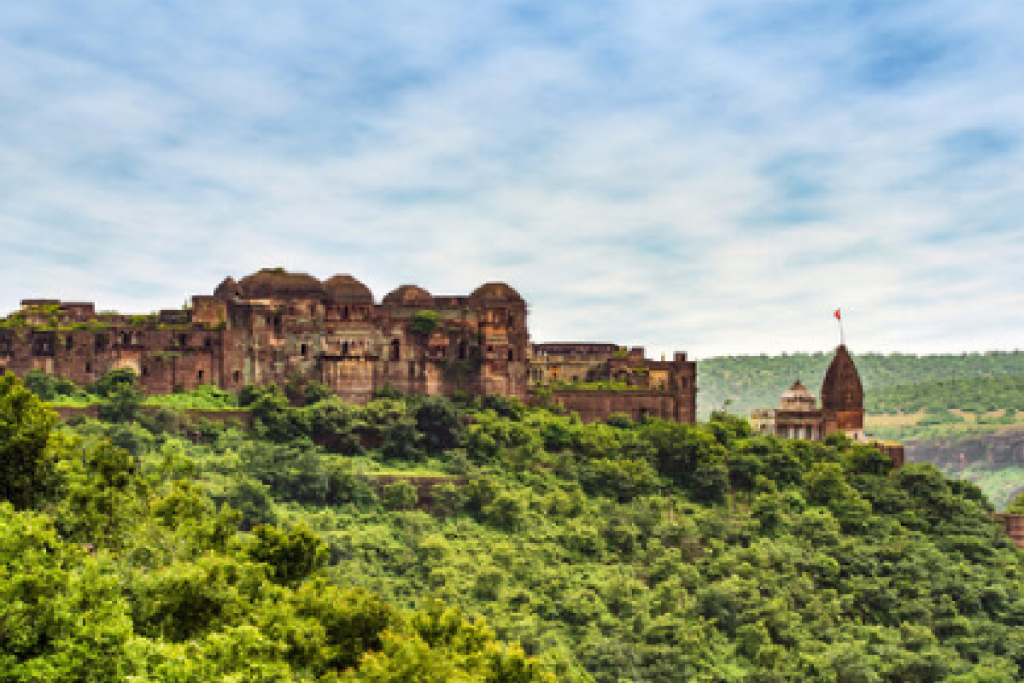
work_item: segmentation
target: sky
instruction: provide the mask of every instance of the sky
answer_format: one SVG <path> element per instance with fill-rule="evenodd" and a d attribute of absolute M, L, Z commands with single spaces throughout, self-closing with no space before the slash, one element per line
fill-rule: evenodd
<path fill-rule="evenodd" d="M 180 306 L 190 294 L 209 294 L 227 274 L 239 278 L 262 267 L 283 267 L 323 277 L 350 272 L 381 297 L 400 284 L 415 283 L 436 294 L 466 294 L 485 281 L 506 280 L 528 300 L 533 341 L 592 340 L 644 346 L 653 354 L 688 351 L 691 357 L 825 350 L 837 343 L 835 309 L 840 307 L 852 351 L 935 353 L 1024 347 L 1024 5 L 1018 0 L 687 0 L 604 1 L 430 0 L 246 2 L 169 0 L 6 0 L 0 7 L 0 316 L 26 298 L 93 300 L 100 309 L 140 312 Z"/>

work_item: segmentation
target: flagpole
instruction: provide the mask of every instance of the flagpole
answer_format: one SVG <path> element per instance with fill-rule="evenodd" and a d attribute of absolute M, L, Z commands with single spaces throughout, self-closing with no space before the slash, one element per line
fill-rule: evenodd
<path fill-rule="evenodd" d="M 845 338 L 841 314 L 841 309 L 837 308 L 834 313 L 834 317 L 836 318 L 839 327 L 840 335 L 840 346 L 845 345 Z"/>

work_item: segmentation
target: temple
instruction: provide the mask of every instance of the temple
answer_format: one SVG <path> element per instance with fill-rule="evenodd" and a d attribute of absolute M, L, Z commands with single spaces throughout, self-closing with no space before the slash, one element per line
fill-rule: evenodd
<path fill-rule="evenodd" d="M 280 269 L 266 269 L 239 279 L 227 278 L 209 295 L 192 296 L 190 306 L 143 315 L 97 312 L 93 303 L 40 299 L 23 300 L 20 310 L 0 321 L 0 370 L 22 375 L 35 368 L 85 385 L 113 369 L 132 368 L 146 393 L 160 394 L 212 385 L 234 392 L 247 385 L 284 384 L 295 379 L 321 381 L 344 400 L 363 403 L 384 386 L 418 395 L 491 394 L 530 400 L 531 392 L 550 385 L 547 397 L 591 422 L 621 411 L 636 419 L 646 415 L 687 422 L 695 420 L 695 364 L 680 353 L 671 362 L 645 359 L 642 349 L 628 349 L 611 344 L 530 345 L 527 302 L 511 286 L 498 282 L 485 283 L 468 295 L 435 295 L 415 285 L 401 285 L 378 302 L 367 286 L 348 274 L 324 279 Z"/>
<path fill-rule="evenodd" d="M 902 445 L 871 440 L 864 433 L 864 390 L 854 361 L 845 345 L 841 344 L 837 348 L 825 375 L 821 389 L 821 404 L 819 408 L 815 396 L 799 379 L 781 396 L 779 408 L 759 408 L 751 412 L 751 424 L 755 433 L 790 439 L 822 440 L 831 435 L 841 433 L 856 441 L 868 441 L 888 455 L 898 467 L 903 464 L 904 450 Z"/>
<path fill-rule="evenodd" d="M 822 406 L 818 408 L 815 396 L 799 379 L 781 396 L 779 407 L 756 409 L 752 412 L 751 419 L 754 432 L 766 435 L 773 435 L 783 438 L 797 438 L 811 440 L 821 440 L 830 435 L 841 432 L 855 440 L 864 440 L 864 413 L 863 404 L 864 394 L 858 371 L 845 345 L 839 345 L 825 375 L 821 390 Z"/>

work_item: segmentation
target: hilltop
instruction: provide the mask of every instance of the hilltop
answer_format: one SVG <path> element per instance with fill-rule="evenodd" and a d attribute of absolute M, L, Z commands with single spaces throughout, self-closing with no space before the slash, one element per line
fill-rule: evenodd
<path fill-rule="evenodd" d="M 239 396 L 255 417 L 252 433 L 210 424 L 184 426 L 170 407 L 155 414 L 104 410 L 111 421 L 82 420 L 53 432 L 42 408 L 21 395 L 13 378 L 0 402 L 0 414 L 11 415 L 11 395 L 60 457 L 51 471 L 42 459 L 39 481 L 54 481 L 16 512 L 3 507 L 5 569 L 33 575 L 26 558 L 56 544 L 63 558 L 53 574 L 80 572 L 96 585 L 86 622 L 43 620 L 50 602 L 73 604 L 82 599 L 71 579 L 47 589 L 54 600 L 24 602 L 33 627 L 31 647 L 4 642 L 0 656 L 27 672 L 60 665 L 85 675 L 97 629 L 104 629 L 103 669 L 161 680 L 197 680 L 233 675 L 249 680 L 474 681 L 618 681 L 1015 681 L 1024 673 L 1024 556 L 990 519 L 991 506 L 975 485 L 948 479 L 928 463 L 895 470 L 881 453 L 836 435 L 823 442 L 754 437 L 745 422 L 722 415 L 697 426 L 617 416 L 592 424 L 500 396 L 462 401 L 381 393 L 363 407 L 345 403 L 311 385 L 290 400 L 274 387 Z M 122 375 L 103 401 L 116 404 L 132 388 Z M 74 550 L 86 542 L 95 555 Z"/>

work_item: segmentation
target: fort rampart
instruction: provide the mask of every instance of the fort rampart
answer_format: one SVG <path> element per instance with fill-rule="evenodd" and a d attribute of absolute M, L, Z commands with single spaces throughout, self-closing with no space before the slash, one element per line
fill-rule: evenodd
<path fill-rule="evenodd" d="M 9 371 L 21 376 L 35 369 L 85 385 L 114 369 L 133 369 L 146 394 L 165 394 L 210 385 L 234 392 L 248 385 L 285 384 L 295 380 L 321 382 L 346 401 L 365 403 L 378 390 L 389 387 L 412 395 L 499 395 L 527 400 L 531 386 L 547 383 L 549 378 L 530 371 L 541 367 L 557 376 L 559 366 L 542 359 L 545 345 L 530 345 L 527 302 L 511 287 L 499 282 L 485 283 L 468 295 L 434 295 L 415 285 L 401 285 L 378 302 L 367 286 L 347 274 L 323 280 L 281 269 L 265 269 L 239 280 L 226 278 L 211 295 L 193 295 L 190 307 L 138 315 L 97 311 L 93 303 L 42 299 L 24 299 L 20 310 L 0 320 L 0 372 Z M 563 397 L 591 421 L 619 411 L 638 416 L 643 411 L 691 423 L 695 416 L 695 364 L 678 353 L 672 361 L 645 360 L 642 349 L 626 349 L 613 344 L 569 343 L 567 352 L 585 355 L 585 363 L 568 362 L 568 366 L 586 369 L 587 379 L 601 379 L 627 386 L 620 401 L 612 395 Z M 647 396 L 639 404 L 637 390 Z M 571 381 L 586 379 L 573 373 Z"/>

